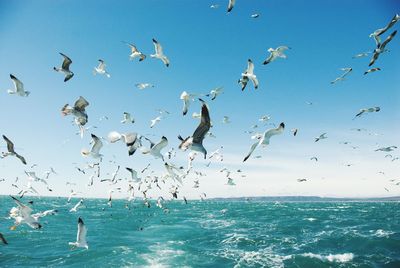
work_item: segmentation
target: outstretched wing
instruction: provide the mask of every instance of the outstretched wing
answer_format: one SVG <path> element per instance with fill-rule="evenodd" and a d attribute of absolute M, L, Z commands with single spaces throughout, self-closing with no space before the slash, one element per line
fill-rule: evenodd
<path fill-rule="evenodd" d="M 79 244 L 83 244 L 83 245 L 87 244 L 86 239 L 87 230 L 85 225 L 84 224 L 83 220 L 80 217 L 78 220 L 78 228 L 77 237 L 77 241 Z"/>
<path fill-rule="evenodd" d="M 62 55 L 64 59 L 62 64 L 62 68 L 65 70 L 69 70 L 69 67 L 72 62 L 72 61 L 69 57 L 62 53 L 59 54 Z"/>
<path fill-rule="evenodd" d="M 192 136 L 193 136 L 193 143 L 197 143 L 201 144 L 205 136 L 209 130 L 211 126 L 210 120 L 209 111 L 206 104 L 203 102 L 201 114 L 201 121 L 200 123 L 194 132 Z"/>
<path fill-rule="evenodd" d="M 246 156 L 243 161 L 244 162 L 248 159 L 259 144 L 260 141 L 258 139 L 257 142 L 254 143 L 251 147 L 249 152 Z"/>
<path fill-rule="evenodd" d="M 7 145 L 7 150 L 12 153 L 14 153 L 14 144 L 10 141 L 12 140 L 10 140 L 4 135 L 3 134 L 3 139 L 6 141 Z"/>
<path fill-rule="evenodd" d="M 78 100 L 76 101 L 74 105 L 74 109 L 79 111 L 81 112 L 85 111 L 85 109 L 89 104 L 86 100 L 86 99 L 81 96 L 80 96 Z"/>

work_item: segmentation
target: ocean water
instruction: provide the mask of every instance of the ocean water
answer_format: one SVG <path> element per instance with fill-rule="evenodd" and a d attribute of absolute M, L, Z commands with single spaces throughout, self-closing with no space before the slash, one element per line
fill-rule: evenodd
<path fill-rule="evenodd" d="M 23 224 L 13 231 L 8 228 L 13 225 L 13 220 L 7 219 L 8 211 L 14 204 L 10 197 L 0 197 L 1 213 L 0 228 L 10 245 L 0 245 L 0 267 L 37 267 L 41 266 L 58 267 L 307 267 L 400 267 L 400 202 L 283 202 L 279 203 L 247 201 L 191 201 L 186 205 L 180 201 L 166 202 L 170 213 L 165 213 L 153 203 L 151 208 L 146 208 L 140 200 L 132 202 L 130 210 L 126 209 L 124 200 L 114 200 L 112 208 L 107 207 L 106 200 L 96 199 L 87 199 L 84 206 L 74 214 L 68 211 L 79 199 L 74 199 L 68 205 L 65 198 L 34 198 L 33 212 L 55 208 L 59 209 L 59 214 L 41 219 L 42 229 L 34 230 Z M 67 242 L 76 241 L 77 220 L 80 215 L 88 228 L 87 238 L 90 249 L 71 249 Z M 25 196 L 24 201 L 32 200 Z"/>

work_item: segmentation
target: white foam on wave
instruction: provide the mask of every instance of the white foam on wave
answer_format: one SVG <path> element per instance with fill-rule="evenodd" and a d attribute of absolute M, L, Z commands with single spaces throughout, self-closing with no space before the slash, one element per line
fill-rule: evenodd
<path fill-rule="evenodd" d="M 374 236 L 379 237 L 388 237 L 393 234 L 395 233 L 391 231 L 386 231 L 382 229 L 380 229 L 376 230 L 373 234 Z"/>
<path fill-rule="evenodd" d="M 307 218 L 303 219 L 306 220 L 312 222 L 316 220 L 316 218 L 315 218 L 309 217 L 311 218 Z"/>
<path fill-rule="evenodd" d="M 174 259 L 185 254 L 185 251 L 177 249 L 173 249 L 164 244 L 158 243 L 155 245 L 153 245 L 149 247 L 150 253 L 141 254 L 140 257 L 144 259 L 147 263 L 146 267 L 155 267 L 159 268 L 170 267 L 174 267 L 173 262 L 174 264 Z"/>
<path fill-rule="evenodd" d="M 337 262 L 343 263 L 351 261 L 354 257 L 354 254 L 352 253 L 334 254 L 330 254 L 325 256 L 323 255 L 311 253 L 303 253 L 305 254 L 301 254 L 301 256 L 313 258 L 316 258 L 322 261 Z"/>

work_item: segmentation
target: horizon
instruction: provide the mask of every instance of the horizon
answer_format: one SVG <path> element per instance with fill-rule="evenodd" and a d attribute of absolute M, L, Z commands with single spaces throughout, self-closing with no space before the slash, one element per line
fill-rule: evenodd
<path fill-rule="evenodd" d="M 113 3 L 91 1 L 79 2 L 56 1 L 30 2 L 16 1 L 0 3 L 0 32 L 3 41 L 0 45 L 0 104 L 3 109 L 0 122 L 4 127 L 0 134 L 8 137 L 15 145 L 15 150 L 27 159 L 26 166 L 13 156 L 1 158 L 0 195 L 15 195 L 28 184 L 28 178 L 23 171 L 34 171 L 41 179 L 51 166 L 58 173 L 49 175 L 48 183 L 52 192 L 41 182 L 31 183 L 41 196 L 68 196 L 71 190 L 81 193 L 84 198 L 108 198 L 110 188 L 115 190 L 113 199 L 128 198 L 128 167 L 138 171 L 141 178 L 159 176 L 166 173 L 163 161 L 137 151 L 128 157 L 127 148 L 121 141 L 114 144 L 103 143 L 101 173 L 92 186 L 86 185 L 94 170 L 86 169 L 86 175 L 75 168 L 84 169 L 88 163 L 96 163 L 97 159 L 81 157 L 81 149 L 90 147 L 90 133 L 106 138 L 110 131 L 139 133 L 157 143 L 165 135 L 169 143 L 162 153 L 174 148 L 177 156 L 166 161 L 186 169 L 189 151 L 179 151 L 178 135 L 191 136 L 199 122 L 191 114 L 200 112 L 200 103 L 195 97 L 186 116 L 182 115 L 181 92 L 205 94 L 222 85 L 224 92 L 215 99 L 203 96 L 209 108 L 214 138 L 207 136 L 203 143 L 209 154 L 223 146 L 223 160 L 207 159 L 198 154 L 193 163 L 193 169 L 180 186 L 178 198 L 196 199 L 204 192 L 208 198 L 234 198 L 254 196 L 326 196 L 330 198 L 381 198 L 400 195 L 400 160 L 392 160 L 400 157 L 399 148 L 387 153 L 374 151 L 380 147 L 399 146 L 400 116 L 400 63 L 399 34 L 386 46 L 390 51 L 382 54 L 372 67 L 367 67 L 371 56 L 353 59 L 354 55 L 375 49 L 375 42 L 369 36 L 372 32 L 387 25 L 394 15 L 400 13 L 400 3 L 394 0 L 382 1 L 322 2 L 315 0 L 304 3 L 285 1 L 254 1 L 250 4 L 237 3 L 231 13 L 226 14 L 225 1 L 212 1 L 221 5 L 210 9 L 211 2 L 187 2 L 183 7 L 179 1 L 157 3 L 159 8 L 153 8 L 154 1 L 124 1 Z M 87 130 L 82 139 L 77 135 L 78 127 L 71 123 L 73 116 L 61 116 L 61 108 L 67 103 L 71 105 L 82 95 L 89 103 Z M 246 131 L 263 132 L 282 123 L 286 125 L 283 134 L 272 137 L 269 145 L 264 148 L 258 147 L 247 161 L 243 161 L 254 141 Z M 256 90 L 250 80 L 243 92 L 237 82 L 246 68 L 248 59 L 252 59 L 260 87 Z M 64 76 L 51 69 L 61 65 L 60 51 L 72 59 L 71 69 L 76 75 L 64 83 Z M 159 190 L 153 183 L 147 197 L 171 197 L 170 188 L 178 183 L 168 177 Z M 27 98 L 6 93 L 13 86 L 9 74 L 15 75 L 31 93 Z M 286 59 L 280 58 L 266 65 L 261 64 L 269 54 L 266 49 L 287 46 Z M 161 61 L 150 57 L 154 52 L 152 37 L 157 40 L 171 61 L 167 68 Z M 141 62 L 129 60 L 130 48 L 120 41 L 131 42 L 148 57 Z M 98 59 L 104 59 L 111 77 L 91 74 L 98 64 Z M 100 183 L 100 179 L 109 179 L 118 164 L 120 168 L 117 184 Z M 159 116 L 157 108 L 170 111 L 151 129 L 149 121 Z M 343 73 L 339 68 L 354 68 L 344 81 L 330 83 Z M 361 108 L 380 107 L 380 112 L 366 113 L 355 119 Z M 123 112 L 130 112 L 135 119 L 133 124 L 122 124 Z M 197 176 L 193 171 L 204 172 L 207 176 L 199 176 L 200 188 L 193 188 Z M 155 86 L 141 90 L 135 87 L 135 83 L 150 83 Z M 398 21 L 381 39 L 400 29 Z M 315 143 L 314 138 L 326 132 L 328 138 Z M 365 70 L 380 66 L 380 71 L 363 75 Z M 6 142 L 0 139 L 0 152 L 6 151 Z M 265 115 L 272 117 L 265 123 L 258 120 Z M 230 175 L 236 185 L 226 185 Z M 135 198 L 142 195 L 135 184 Z M 151 168 L 143 174 L 139 172 L 149 164 Z M 231 172 L 228 176 L 220 170 L 225 167 Z M 230 123 L 223 123 L 224 116 L 229 116 Z M 131 13 L 134 9 L 152 12 Z M 295 137 L 290 130 L 295 128 L 299 131 Z M 257 19 L 249 17 L 255 13 L 261 14 Z"/>

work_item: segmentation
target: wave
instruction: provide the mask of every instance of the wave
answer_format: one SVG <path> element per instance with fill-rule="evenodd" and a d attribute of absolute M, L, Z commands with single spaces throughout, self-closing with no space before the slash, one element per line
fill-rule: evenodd
<path fill-rule="evenodd" d="M 334 254 L 330 254 L 325 256 L 323 255 L 311 253 L 303 253 L 305 254 L 301 254 L 301 256 L 312 258 L 316 258 L 322 261 L 337 262 L 344 263 L 353 260 L 354 256 L 354 254 L 352 253 Z"/>

